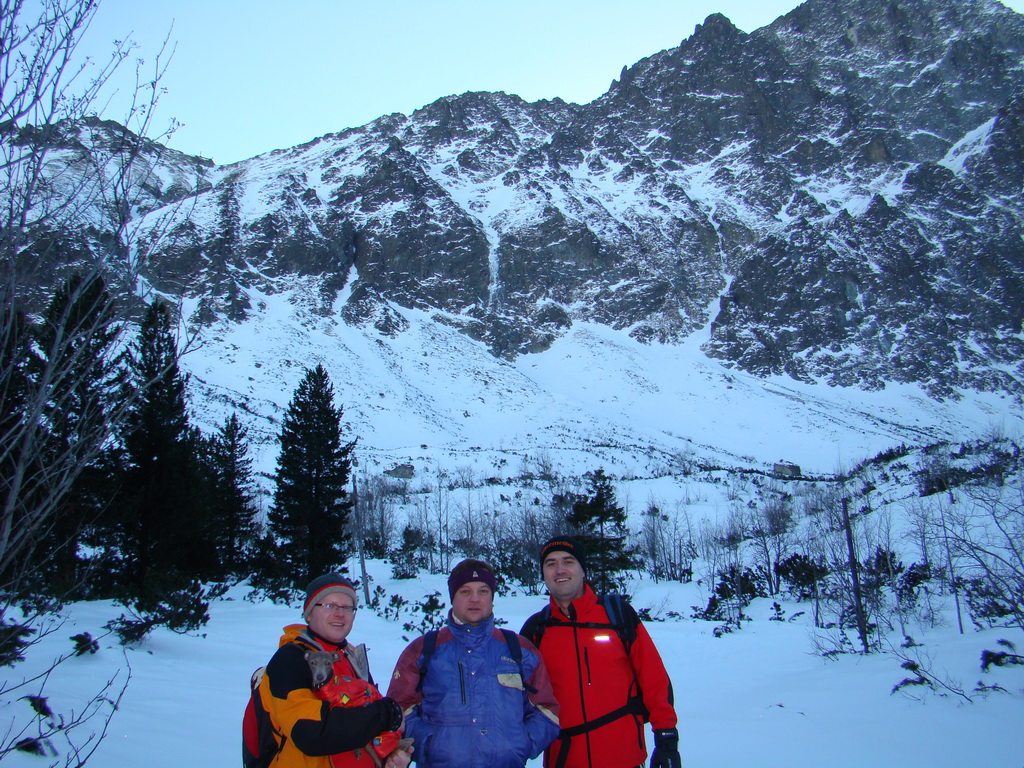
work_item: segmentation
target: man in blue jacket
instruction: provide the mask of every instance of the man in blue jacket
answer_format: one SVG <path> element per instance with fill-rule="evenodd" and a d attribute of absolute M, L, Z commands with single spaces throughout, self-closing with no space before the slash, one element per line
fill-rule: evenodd
<path fill-rule="evenodd" d="M 399 702 L 405 713 L 405 735 L 414 739 L 413 759 L 423 768 L 524 768 L 527 761 L 536 757 L 559 735 L 558 708 L 544 664 L 534 644 L 514 633 L 494 626 L 493 603 L 497 583 L 491 566 L 479 560 L 465 560 L 456 565 L 447 581 L 452 605 L 446 627 L 415 640 L 400 654 L 387 695 Z"/>

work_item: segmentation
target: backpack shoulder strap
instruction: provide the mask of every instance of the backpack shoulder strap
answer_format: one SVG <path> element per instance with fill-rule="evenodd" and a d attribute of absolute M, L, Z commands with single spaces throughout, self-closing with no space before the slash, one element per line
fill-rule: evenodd
<path fill-rule="evenodd" d="M 530 616 L 524 625 L 520 634 L 529 640 L 539 649 L 541 640 L 550 618 L 550 603 L 540 611 Z"/>
<path fill-rule="evenodd" d="M 522 650 L 518 638 L 518 634 L 508 629 L 501 628 L 500 630 L 509 648 L 510 653 L 513 659 L 521 668 Z"/>
<path fill-rule="evenodd" d="M 537 689 L 529 685 L 524 670 L 522 660 L 522 649 L 519 640 L 519 635 L 511 630 L 502 628 L 501 631 L 508 647 L 512 658 L 516 663 L 519 669 L 521 679 L 525 689 L 530 693 L 536 693 Z"/>
<path fill-rule="evenodd" d="M 600 595 L 599 602 L 604 608 L 622 643 L 630 664 L 636 689 L 635 695 L 630 702 L 635 712 L 641 715 L 646 723 L 648 716 L 648 711 L 643 703 L 639 677 L 632 662 L 631 651 L 632 646 L 637 636 L 640 620 L 636 611 L 628 600 L 622 594 L 613 594 Z"/>
<path fill-rule="evenodd" d="M 419 680 L 416 687 L 417 693 L 422 689 L 423 683 L 427 673 L 430 659 L 436 647 L 439 630 L 432 630 L 423 635 L 423 641 L 422 652 L 423 660 L 419 670 Z"/>
<path fill-rule="evenodd" d="M 597 598 L 608 615 L 609 621 L 615 629 L 628 653 L 637 635 L 637 628 L 639 624 L 639 618 L 635 610 L 629 602 L 620 594 L 605 594 Z"/>

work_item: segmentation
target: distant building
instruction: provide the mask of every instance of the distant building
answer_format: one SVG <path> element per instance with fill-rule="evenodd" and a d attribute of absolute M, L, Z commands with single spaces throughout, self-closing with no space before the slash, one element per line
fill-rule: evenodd
<path fill-rule="evenodd" d="M 801 476 L 801 470 L 799 466 L 793 463 L 785 461 L 781 461 L 774 464 L 774 474 L 784 477 L 797 477 Z"/>

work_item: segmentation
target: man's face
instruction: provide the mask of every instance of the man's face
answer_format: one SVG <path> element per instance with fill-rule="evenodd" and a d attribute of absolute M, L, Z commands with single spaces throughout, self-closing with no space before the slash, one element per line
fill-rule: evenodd
<path fill-rule="evenodd" d="M 308 620 L 308 625 L 313 632 L 333 644 L 340 644 L 348 635 L 352 628 L 354 620 L 354 603 L 350 596 L 338 593 L 331 593 L 320 600 L 313 608 Z"/>
<path fill-rule="evenodd" d="M 573 555 L 563 551 L 554 551 L 547 555 L 542 564 L 542 569 L 545 583 L 550 595 L 559 603 L 568 603 L 583 595 L 584 591 L 584 572 L 579 562 Z"/>
<path fill-rule="evenodd" d="M 464 623 L 475 625 L 488 618 L 493 613 L 493 594 L 489 586 L 481 581 L 471 581 L 461 586 L 452 597 L 452 611 L 456 619 Z"/>

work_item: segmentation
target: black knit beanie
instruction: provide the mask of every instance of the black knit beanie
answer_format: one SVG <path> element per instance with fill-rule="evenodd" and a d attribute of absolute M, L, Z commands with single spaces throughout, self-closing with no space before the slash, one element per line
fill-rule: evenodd
<path fill-rule="evenodd" d="M 582 543 L 578 540 L 572 537 L 566 536 L 557 536 L 550 539 L 542 546 L 540 554 L 540 560 L 542 572 L 544 561 L 551 552 L 558 551 L 564 551 L 572 555 L 579 563 L 584 572 L 587 570 L 585 549 Z"/>

